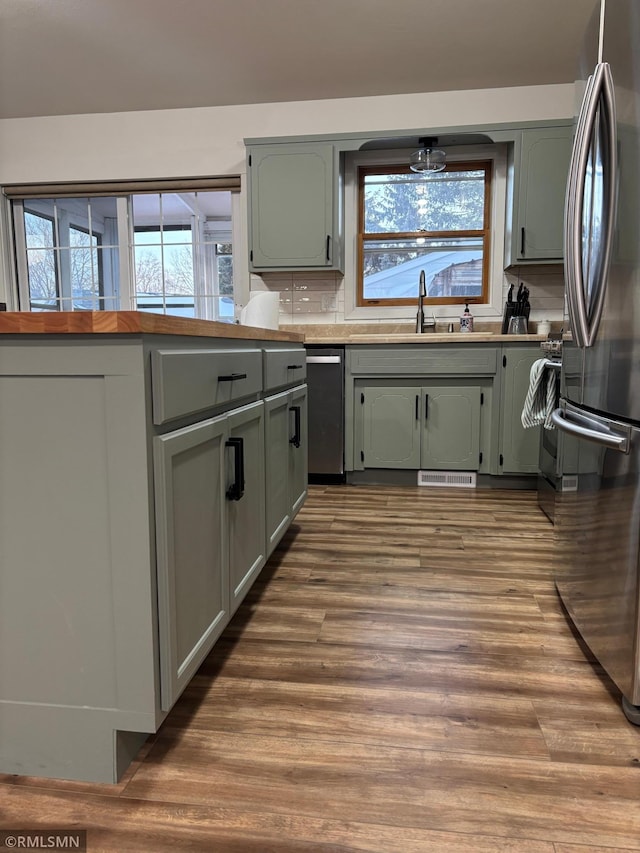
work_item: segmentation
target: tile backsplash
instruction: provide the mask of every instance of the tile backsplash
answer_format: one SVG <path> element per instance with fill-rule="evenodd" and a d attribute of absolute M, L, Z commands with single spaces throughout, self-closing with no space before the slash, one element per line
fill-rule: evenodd
<path fill-rule="evenodd" d="M 340 323 L 344 321 L 344 293 L 343 276 L 338 273 L 329 272 L 315 273 L 286 273 L 279 272 L 251 276 L 251 292 L 266 290 L 280 292 L 280 324 Z"/>
<path fill-rule="evenodd" d="M 344 277 L 339 273 L 321 271 L 304 273 L 292 272 L 265 273 L 261 276 L 251 275 L 251 291 L 277 291 L 280 295 L 279 321 L 281 326 L 308 324 L 338 324 L 355 321 L 345 318 Z M 561 265 L 545 266 L 539 265 L 534 267 L 522 267 L 504 274 L 502 305 L 506 301 L 509 286 L 514 283 L 514 295 L 520 282 L 530 289 L 531 321 L 547 319 L 553 321 L 562 320 L 564 308 L 564 283 Z M 459 306 L 451 306 L 451 312 L 438 311 L 439 319 L 458 319 Z M 502 306 L 498 315 L 482 314 L 482 320 L 501 320 Z M 379 318 L 375 320 L 363 320 L 359 322 L 388 322 L 388 318 Z M 408 312 L 407 323 L 415 323 L 412 312 Z"/>

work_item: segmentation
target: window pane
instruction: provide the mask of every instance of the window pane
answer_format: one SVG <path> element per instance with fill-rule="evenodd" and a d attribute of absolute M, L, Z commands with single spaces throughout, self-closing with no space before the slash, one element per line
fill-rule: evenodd
<path fill-rule="evenodd" d="M 93 220 L 88 199 L 69 199 L 60 200 L 40 199 L 26 201 L 24 217 L 31 310 L 102 310 L 105 306 L 101 299 L 103 295 L 103 262 L 101 254 L 102 234 L 106 227 L 111 238 L 115 229 L 114 220 L 109 220 L 99 214 L 99 207 Z M 112 251 L 107 266 L 109 277 L 110 307 L 117 307 L 117 256 Z M 105 199 L 106 202 L 115 203 L 115 199 Z M 109 210 L 108 205 L 101 205 L 105 210 Z"/>
<path fill-rule="evenodd" d="M 54 226 L 52 220 L 25 210 L 24 215 L 29 293 L 31 310 L 57 310 L 57 286 L 56 257 L 54 249 Z"/>
<path fill-rule="evenodd" d="M 138 246 L 136 233 L 136 243 L 134 252 L 135 260 L 135 294 L 163 294 L 162 247 Z"/>
<path fill-rule="evenodd" d="M 219 290 L 221 295 L 233 297 L 233 259 L 231 255 L 217 255 L 217 262 Z"/>
<path fill-rule="evenodd" d="M 483 245 L 482 237 L 449 239 L 423 238 L 407 240 L 383 241 L 364 241 L 364 299 L 412 299 L 418 296 L 420 273 L 424 269 L 429 298 L 453 297 L 457 299 L 479 297 L 482 293 Z"/>
<path fill-rule="evenodd" d="M 194 270 L 193 247 L 190 241 L 188 245 L 173 245 L 164 243 L 164 259 L 165 289 L 167 293 L 182 294 L 194 294 Z M 174 234 L 172 232 L 164 232 L 164 237 Z M 190 236 L 190 232 L 181 232 L 186 233 Z"/>
<path fill-rule="evenodd" d="M 45 248 L 50 249 L 54 247 L 53 230 L 53 221 L 49 218 L 30 212 L 25 209 L 24 216 L 26 243 L 27 249 L 32 249 Z"/>
<path fill-rule="evenodd" d="M 100 280 L 101 280 L 98 257 L 98 237 L 76 227 L 69 227 L 69 242 L 71 247 L 68 251 L 73 310 L 100 310 L 100 304 L 98 298 L 101 294 Z"/>
<path fill-rule="evenodd" d="M 394 233 L 426 231 L 481 230 L 484 226 L 484 170 L 435 172 L 427 177 L 416 174 L 369 174 L 364 177 L 365 233 Z"/>
<path fill-rule="evenodd" d="M 234 322 L 231 202 L 231 194 L 227 192 L 171 193 L 133 197 L 134 233 L 134 248 L 137 284 L 135 289 L 139 309 Z"/>

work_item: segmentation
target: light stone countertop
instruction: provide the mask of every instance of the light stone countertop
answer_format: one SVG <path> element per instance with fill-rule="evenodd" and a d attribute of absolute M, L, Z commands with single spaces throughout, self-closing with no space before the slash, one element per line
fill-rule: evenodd
<path fill-rule="evenodd" d="M 478 322 L 474 332 L 446 331 L 448 324 L 439 322 L 435 332 L 428 331 L 422 334 L 417 334 L 410 325 L 397 323 L 381 324 L 341 324 L 281 326 L 281 329 L 303 333 L 305 344 L 343 345 L 374 344 L 409 344 L 420 345 L 496 343 L 538 343 L 547 339 L 547 335 L 533 333 L 525 335 L 501 335 L 501 322 Z M 554 335 L 559 338 L 561 323 L 554 323 L 552 327 Z M 534 329 L 536 324 L 532 322 Z"/>
<path fill-rule="evenodd" d="M 332 344 L 336 345 L 381 344 L 443 345 L 448 343 L 463 344 L 494 343 L 539 342 L 547 339 L 547 335 L 538 334 L 516 335 L 505 335 L 485 332 L 461 333 L 445 333 L 405 334 L 396 334 L 374 333 L 338 335 L 328 336 L 309 334 L 305 334 L 305 344 Z"/>

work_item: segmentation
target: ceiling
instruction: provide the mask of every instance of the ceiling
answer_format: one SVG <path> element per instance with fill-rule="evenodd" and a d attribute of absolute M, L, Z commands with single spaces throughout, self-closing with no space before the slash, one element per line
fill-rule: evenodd
<path fill-rule="evenodd" d="M 199 107 L 573 82 L 581 37 L 596 0 L 0 0 L 0 118 Z"/>

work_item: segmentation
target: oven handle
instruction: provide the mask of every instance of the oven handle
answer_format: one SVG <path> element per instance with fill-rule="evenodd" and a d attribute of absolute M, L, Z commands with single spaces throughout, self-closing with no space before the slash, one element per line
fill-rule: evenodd
<path fill-rule="evenodd" d="M 570 418 L 565 410 L 558 408 L 551 415 L 551 421 L 559 430 L 585 440 L 625 453 L 629 452 L 630 443 L 628 435 L 614 433 L 599 421 L 578 413 L 572 412 Z"/>

